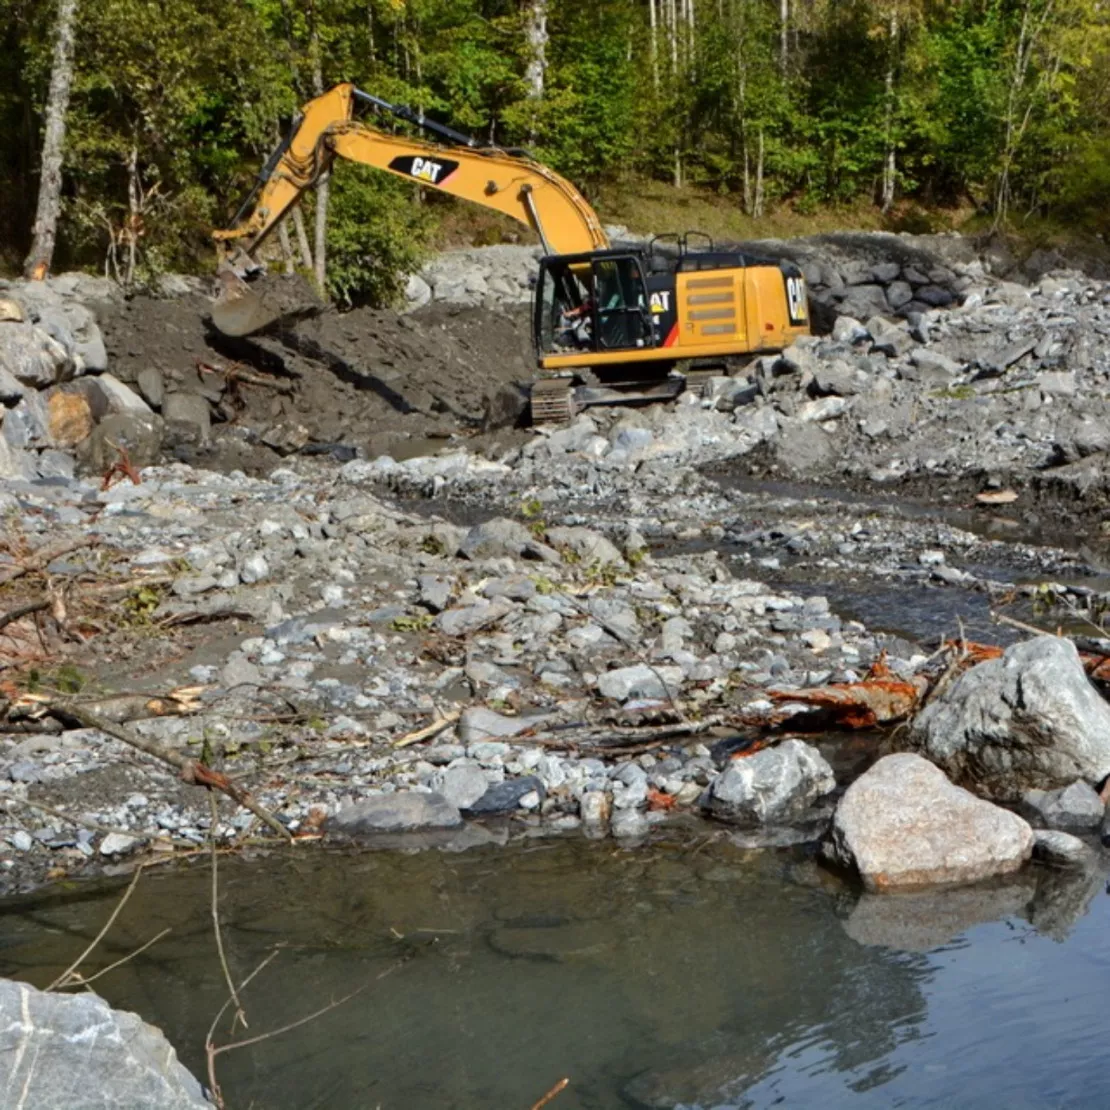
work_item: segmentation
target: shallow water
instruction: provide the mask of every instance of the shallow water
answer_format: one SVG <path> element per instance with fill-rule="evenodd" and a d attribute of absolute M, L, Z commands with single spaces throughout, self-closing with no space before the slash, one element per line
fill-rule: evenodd
<path fill-rule="evenodd" d="M 243 993 L 252 1035 L 296 1019 L 365 982 L 366 992 L 290 1034 L 221 1056 L 218 1074 L 232 1110 L 527 1108 L 562 1075 L 572 1082 L 553 1104 L 558 1110 L 617 1107 L 1060 1107 L 1110 1104 L 1110 1073 L 1102 1059 L 1110 1022 L 1105 997 L 1110 975 L 1110 908 L 1101 871 L 1074 877 L 1032 868 L 1008 884 L 931 896 L 862 898 L 797 851 L 749 854 L 704 831 L 695 837 L 624 851 L 610 842 L 530 841 L 460 854 L 342 854 L 319 851 L 220 865 L 221 909 L 230 964 L 240 978 L 278 945 L 282 952 Z M 115 960 L 169 924 L 169 936 L 98 983 L 105 998 L 161 1026 L 194 1072 L 202 1076 L 204 1034 L 224 995 L 209 919 L 209 870 L 201 866 L 147 875 L 87 971 Z M 119 881 L 0 904 L 0 973 L 45 984 L 78 953 L 109 915 L 122 888 Z"/>

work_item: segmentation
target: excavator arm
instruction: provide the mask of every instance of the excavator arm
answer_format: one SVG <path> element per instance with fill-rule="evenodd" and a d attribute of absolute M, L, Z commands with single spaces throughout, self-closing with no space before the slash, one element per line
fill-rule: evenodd
<path fill-rule="evenodd" d="M 593 209 L 573 185 L 523 152 L 483 145 L 410 109 L 390 104 L 345 82 L 307 103 L 295 128 L 264 166 L 257 188 L 240 211 L 233 228 L 213 233 L 221 244 L 235 244 L 225 260 L 239 273 L 253 268 L 250 256 L 337 157 L 371 166 L 511 216 L 536 233 L 548 254 L 580 253 L 609 247 L 608 240 Z M 423 129 L 441 141 L 433 142 L 389 134 L 354 118 L 354 107 L 361 101 Z"/>

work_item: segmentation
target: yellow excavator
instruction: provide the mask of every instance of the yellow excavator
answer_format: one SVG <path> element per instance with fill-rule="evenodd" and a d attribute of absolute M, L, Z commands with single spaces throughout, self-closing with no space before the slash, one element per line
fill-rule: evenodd
<path fill-rule="evenodd" d="M 699 388 L 707 375 L 726 373 L 755 355 L 783 349 L 810 329 L 804 277 L 795 264 L 717 248 L 701 233 L 658 236 L 645 245 L 611 245 L 594 210 L 574 186 L 522 150 L 484 145 L 407 107 L 395 105 L 344 82 L 305 104 L 290 133 L 265 163 L 256 186 L 228 230 L 216 231 L 224 290 L 212 313 L 216 328 L 236 337 L 258 331 L 297 310 L 280 296 L 271 304 L 256 281 L 265 273 L 254 252 L 337 157 L 368 165 L 514 217 L 537 235 L 544 250 L 534 288 L 533 335 L 539 368 L 531 392 L 532 419 L 537 423 L 564 422 L 588 405 L 665 399 L 691 387 Z M 353 117 L 359 104 L 422 129 L 433 141 L 391 134 Z"/>

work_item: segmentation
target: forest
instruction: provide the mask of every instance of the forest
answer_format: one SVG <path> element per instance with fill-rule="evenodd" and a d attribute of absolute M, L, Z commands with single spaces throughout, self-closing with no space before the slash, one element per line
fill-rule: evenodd
<path fill-rule="evenodd" d="M 855 205 L 879 214 L 960 207 L 990 229 L 1046 220 L 1091 236 L 1102 233 L 1110 175 L 1110 63 L 1107 8 L 1093 0 L 49 0 L 0 0 L 0 255 L 5 269 L 19 270 L 30 244 L 50 102 L 64 129 L 54 267 L 89 266 L 133 282 L 160 271 L 203 269 L 211 264 L 210 228 L 226 223 L 301 102 L 342 79 L 495 144 L 527 147 L 594 197 L 604 190 L 634 193 L 646 183 L 713 197 L 756 220 L 783 209 L 805 214 Z M 446 208 L 405 182 L 340 165 L 283 242 L 342 299 L 386 299 L 397 290 L 396 275 L 417 263 Z"/>

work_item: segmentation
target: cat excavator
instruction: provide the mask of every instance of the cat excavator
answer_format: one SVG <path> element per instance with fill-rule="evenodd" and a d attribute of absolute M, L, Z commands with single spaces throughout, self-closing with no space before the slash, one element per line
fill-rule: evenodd
<path fill-rule="evenodd" d="M 701 233 L 658 236 L 646 244 L 612 244 L 593 209 L 574 186 L 523 150 L 480 143 L 409 108 L 392 104 L 344 82 L 305 104 L 290 133 L 268 159 L 230 229 L 216 231 L 223 291 L 212 312 L 214 326 L 229 336 L 250 335 L 308 307 L 290 304 L 288 295 L 266 296 L 265 268 L 256 258 L 259 246 L 337 158 L 368 165 L 511 216 L 535 233 L 544 249 L 535 280 L 532 323 L 538 369 L 531 389 L 532 420 L 538 424 L 566 422 L 585 406 L 667 399 L 688 388 L 702 389 L 708 376 L 728 373 L 758 354 L 781 350 L 809 331 L 806 285 L 801 271 L 792 262 L 760 258 L 740 251 L 719 249 Z M 354 117 L 360 105 L 419 128 L 429 139 L 390 133 Z"/>

